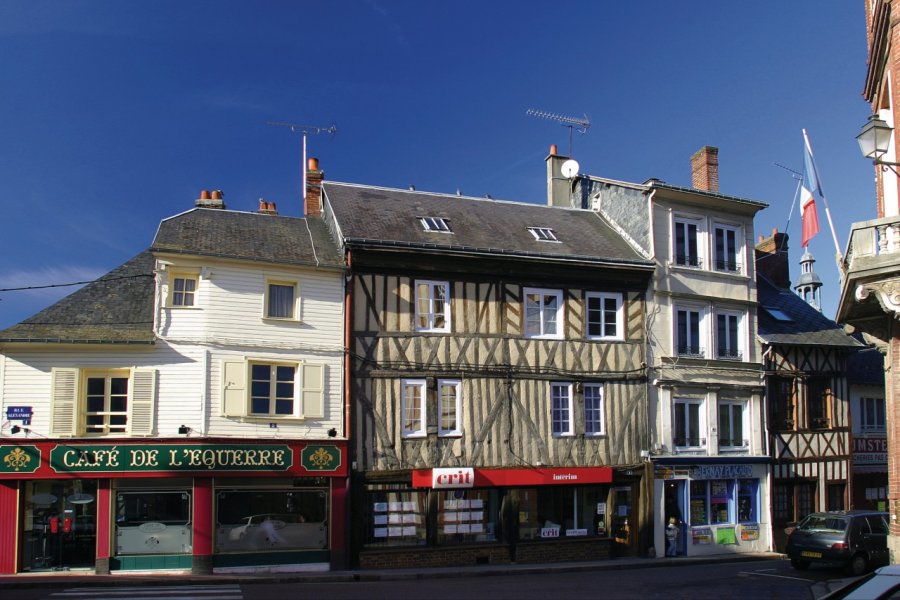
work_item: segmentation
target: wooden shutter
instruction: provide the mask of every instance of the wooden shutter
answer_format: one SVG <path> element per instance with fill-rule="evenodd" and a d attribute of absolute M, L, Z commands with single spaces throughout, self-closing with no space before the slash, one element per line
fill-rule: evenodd
<path fill-rule="evenodd" d="M 149 436 L 153 434 L 154 430 L 156 387 L 156 369 L 134 369 L 129 387 L 128 418 L 126 433 L 137 436 Z"/>
<path fill-rule="evenodd" d="M 51 405 L 50 432 L 51 436 L 68 437 L 77 436 L 80 417 L 77 410 L 79 369 L 69 368 L 53 368 L 51 372 Z"/>
<path fill-rule="evenodd" d="M 324 365 L 320 364 L 304 364 L 302 367 L 301 415 L 305 418 L 324 418 Z"/>
<path fill-rule="evenodd" d="M 223 416 L 245 416 L 247 412 L 248 401 L 246 393 L 246 382 L 247 366 L 245 361 L 222 361 L 221 382 L 222 394 L 221 399 Z"/>

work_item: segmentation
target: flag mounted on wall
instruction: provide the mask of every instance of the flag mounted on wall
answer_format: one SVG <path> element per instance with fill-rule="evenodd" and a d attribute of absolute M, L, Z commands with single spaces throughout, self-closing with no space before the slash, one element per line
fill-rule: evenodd
<path fill-rule="evenodd" d="M 806 247 L 809 242 L 819 231 L 816 200 L 824 198 L 808 137 L 805 128 L 803 132 L 804 140 L 804 166 L 800 208 L 802 227 L 801 246 Z"/>

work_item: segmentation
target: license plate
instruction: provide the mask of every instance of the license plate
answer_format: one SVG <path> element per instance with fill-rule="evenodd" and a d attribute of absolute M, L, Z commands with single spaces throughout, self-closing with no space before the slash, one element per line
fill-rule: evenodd
<path fill-rule="evenodd" d="M 802 551 L 801 554 L 802 557 L 811 558 L 822 558 L 822 553 L 820 552 L 806 551 Z"/>

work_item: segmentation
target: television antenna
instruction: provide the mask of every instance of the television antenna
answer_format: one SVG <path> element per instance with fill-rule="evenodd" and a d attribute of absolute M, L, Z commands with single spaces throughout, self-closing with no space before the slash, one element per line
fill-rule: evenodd
<path fill-rule="evenodd" d="M 534 109 L 528 109 L 525 113 L 528 115 L 556 121 L 564 126 L 569 128 L 569 157 L 573 157 L 572 150 L 572 145 L 573 131 L 577 130 L 581 134 L 585 134 L 592 124 L 586 114 L 581 118 L 562 115 Z"/>
<path fill-rule="evenodd" d="M 307 191 L 307 136 L 321 133 L 336 134 L 337 128 L 334 123 L 327 127 L 316 126 L 282 122 L 267 122 L 267 125 L 283 127 L 289 128 L 291 132 L 302 134 L 302 169 L 301 192 L 301 202 L 305 199 Z"/>

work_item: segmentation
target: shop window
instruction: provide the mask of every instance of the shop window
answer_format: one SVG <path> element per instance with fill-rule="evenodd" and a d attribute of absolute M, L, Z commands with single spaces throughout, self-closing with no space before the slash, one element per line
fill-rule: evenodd
<path fill-rule="evenodd" d="M 551 414 L 552 434 L 555 436 L 565 436 L 574 434 L 574 430 L 572 414 L 572 389 L 573 387 L 571 383 L 551 383 Z"/>
<path fill-rule="evenodd" d="M 451 544 L 473 542 L 494 541 L 498 540 L 498 528 L 496 520 L 499 513 L 498 497 L 499 491 L 495 490 L 457 490 L 438 492 L 437 533 L 437 544 Z"/>
<path fill-rule="evenodd" d="M 609 493 L 609 486 L 564 487 L 560 486 L 546 486 L 544 487 L 515 489 L 510 492 L 516 499 L 520 519 L 519 528 L 519 539 L 553 539 L 563 537 L 607 536 L 612 523 L 608 522 L 607 500 Z M 630 504 L 624 500 L 618 508 L 622 523 L 628 520 Z"/>
<path fill-rule="evenodd" d="M 712 480 L 708 482 L 710 499 L 710 519 L 713 524 L 728 523 L 734 522 L 731 515 L 731 507 L 733 503 L 733 480 Z"/>
<path fill-rule="evenodd" d="M 449 281 L 415 281 L 415 318 L 416 330 L 423 332 L 450 332 L 450 324 Z"/>
<path fill-rule="evenodd" d="M 156 383 L 156 371 L 151 369 L 133 369 L 85 370 L 69 368 L 53 368 L 51 375 L 51 434 L 62 437 L 72 437 L 80 435 L 151 435 L 154 430 Z"/>
<path fill-rule="evenodd" d="M 773 487 L 773 521 L 783 524 L 794 520 L 794 500 L 793 485 L 786 483 L 778 483 L 776 482 Z"/>
<path fill-rule="evenodd" d="M 833 511 L 844 510 L 845 506 L 846 484 L 842 483 L 831 483 L 827 485 L 826 510 Z"/>
<path fill-rule="evenodd" d="M 369 486 L 365 496 L 367 519 L 366 544 L 371 545 L 390 546 L 426 544 L 426 523 L 427 491 L 399 489 L 385 484 Z"/>
<path fill-rule="evenodd" d="M 186 490 L 170 490 L 164 491 L 145 489 L 124 491 L 116 495 L 116 547 L 118 555 L 171 554 L 185 554 L 191 552 L 192 544 L 191 517 L 191 496 Z"/>
<path fill-rule="evenodd" d="M 806 387 L 807 395 L 807 411 L 809 420 L 808 425 L 808 429 L 827 429 L 830 425 L 830 412 L 832 391 L 829 378 L 821 377 L 808 378 Z"/>
<path fill-rule="evenodd" d="M 673 408 L 674 424 L 673 422 L 674 444 L 677 449 L 698 449 L 706 446 L 705 429 L 705 420 L 703 412 L 704 402 L 699 399 L 676 399 Z"/>
<path fill-rule="evenodd" d="M 217 552 L 233 552 L 267 550 L 327 549 L 328 532 L 327 528 L 328 496 L 326 489 L 316 489 L 304 490 L 240 489 L 236 490 L 218 490 L 216 496 L 217 525 L 215 546 Z"/>
<path fill-rule="evenodd" d="M 747 522 L 754 523 L 759 522 L 759 505 L 758 500 L 759 496 L 758 491 L 759 485 L 759 481 L 755 479 L 740 479 L 738 482 L 738 501 L 737 508 L 738 522 L 743 523 Z"/>
<path fill-rule="evenodd" d="M 538 338 L 559 339 L 563 338 L 563 296 L 561 291 L 544 289 L 524 288 L 525 338 Z"/>
<path fill-rule="evenodd" d="M 324 418 L 325 366 L 321 364 L 251 359 L 244 361 L 223 361 L 221 383 L 223 412 L 224 416 L 276 419 Z"/>
<path fill-rule="evenodd" d="M 710 524 L 707 488 L 707 481 L 690 481 L 690 524 L 693 526 Z"/>
<path fill-rule="evenodd" d="M 772 426 L 774 430 L 793 430 L 795 427 L 795 396 L 794 379 L 786 377 L 770 377 L 769 382 L 768 396 L 770 400 L 772 420 Z"/>

